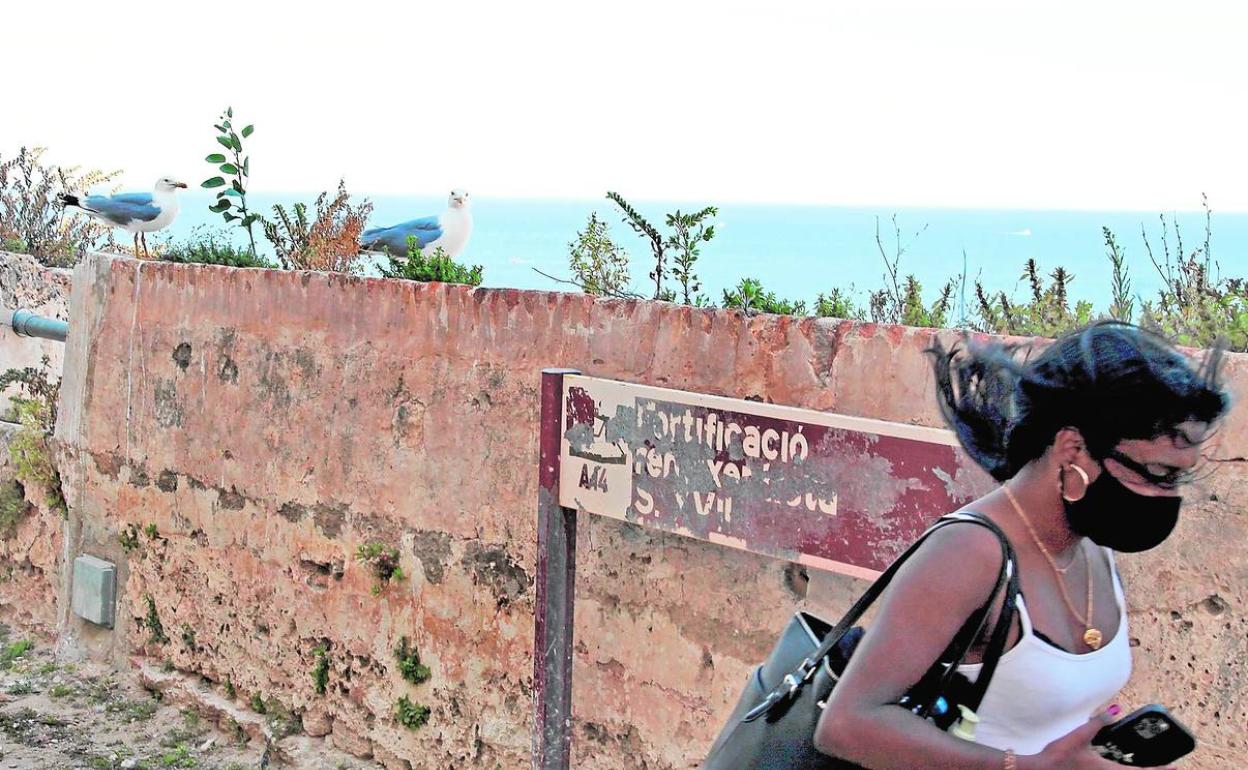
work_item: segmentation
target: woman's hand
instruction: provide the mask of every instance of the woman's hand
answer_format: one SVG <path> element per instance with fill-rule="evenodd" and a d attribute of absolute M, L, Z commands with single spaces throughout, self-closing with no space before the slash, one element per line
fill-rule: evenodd
<path fill-rule="evenodd" d="M 1102 757 L 1091 748 L 1092 741 L 1101 729 L 1113 723 L 1117 713 L 1105 712 L 1092 718 L 1086 723 L 1066 735 L 1051 742 L 1038 754 L 1018 757 L 1018 770 L 1119 770 L 1123 765 Z M 1161 770 L 1175 770 L 1172 766 Z"/>

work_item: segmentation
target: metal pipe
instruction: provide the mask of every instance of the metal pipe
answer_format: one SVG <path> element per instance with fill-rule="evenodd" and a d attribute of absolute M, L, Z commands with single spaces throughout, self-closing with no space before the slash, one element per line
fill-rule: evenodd
<path fill-rule="evenodd" d="M 36 337 L 65 342 L 69 327 L 67 322 L 56 319 L 39 316 L 27 310 L 18 309 L 13 311 L 0 313 L 0 321 L 11 327 L 18 336 Z"/>

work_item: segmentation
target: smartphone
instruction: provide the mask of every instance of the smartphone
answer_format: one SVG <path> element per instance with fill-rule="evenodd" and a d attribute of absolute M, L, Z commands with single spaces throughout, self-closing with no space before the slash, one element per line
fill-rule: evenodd
<path fill-rule="evenodd" d="M 1151 767 L 1166 765 L 1193 751 L 1196 745 L 1195 737 L 1161 705 L 1151 704 L 1135 711 L 1113 724 L 1102 729 L 1092 741 L 1093 748 L 1103 757 L 1124 765 Z"/>

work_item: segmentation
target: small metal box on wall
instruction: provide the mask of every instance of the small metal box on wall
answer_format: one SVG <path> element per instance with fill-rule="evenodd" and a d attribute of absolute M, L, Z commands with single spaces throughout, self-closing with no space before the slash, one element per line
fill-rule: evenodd
<path fill-rule="evenodd" d="M 116 567 L 113 563 L 88 555 L 81 555 L 74 560 L 72 600 L 72 609 L 75 615 L 93 623 L 109 628 L 114 626 L 116 590 Z"/>

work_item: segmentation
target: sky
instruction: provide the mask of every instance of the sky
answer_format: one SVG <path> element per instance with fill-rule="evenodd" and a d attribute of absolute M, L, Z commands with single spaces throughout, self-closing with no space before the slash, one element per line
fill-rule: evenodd
<path fill-rule="evenodd" d="M 373 195 L 436 194 L 463 187 L 479 197 L 598 199 L 609 189 L 639 200 L 1052 209 L 1179 210 L 1198 208 L 1203 192 L 1220 211 L 1248 211 L 1248 158 L 1245 153 L 1248 3 L 1083 1 L 899 2 L 680 0 L 383 3 L 366 0 L 327 2 L 7 2 L 0 37 L 6 75 L 0 102 L 0 157 L 24 145 L 47 145 L 52 162 L 124 170 L 123 186 L 142 190 L 167 173 L 196 185 L 208 175 L 203 156 L 216 150 L 212 123 L 226 104 L 257 130 L 249 142 L 253 190 L 279 192 L 331 189 L 342 176 L 352 191 Z"/>

